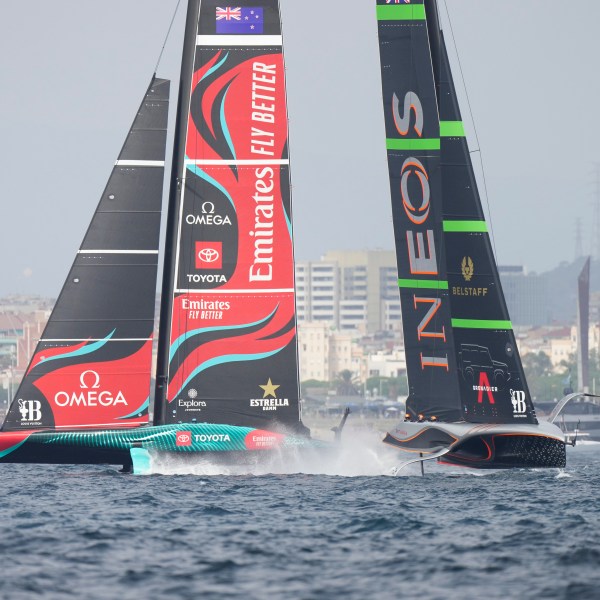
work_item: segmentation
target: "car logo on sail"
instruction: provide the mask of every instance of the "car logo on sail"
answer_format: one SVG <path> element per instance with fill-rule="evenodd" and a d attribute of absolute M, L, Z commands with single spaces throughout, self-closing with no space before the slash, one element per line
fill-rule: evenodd
<path fill-rule="evenodd" d="M 176 435 L 176 447 L 190 447 L 192 444 L 192 436 L 191 431 L 178 431 Z"/>
<path fill-rule="evenodd" d="M 197 242 L 195 244 L 195 254 L 196 258 L 195 263 L 196 269 L 209 269 L 218 270 L 222 269 L 222 242 Z"/>
<path fill-rule="evenodd" d="M 474 266 L 473 262 L 471 258 L 466 256 L 462 259 L 461 268 L 462 274 L 464 279 L 468 282 L 472 279 L 474 272 Z"/>

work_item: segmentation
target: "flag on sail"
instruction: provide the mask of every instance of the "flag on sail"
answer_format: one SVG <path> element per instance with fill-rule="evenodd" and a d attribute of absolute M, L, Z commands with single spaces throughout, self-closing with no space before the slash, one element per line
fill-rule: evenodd
<path fill-rule="evenodd" d="M 262 34 L 264 23 L 264 11 L 262 7 L 216 7 L 216 34 Z"/>

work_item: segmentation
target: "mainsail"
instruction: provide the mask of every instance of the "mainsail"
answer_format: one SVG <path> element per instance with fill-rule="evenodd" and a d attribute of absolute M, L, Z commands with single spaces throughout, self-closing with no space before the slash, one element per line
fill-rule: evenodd
<path fill-rule="evenodd" d="M 127 137 L 76 258 L 3 425 L 2 431 L 107 427 L 118 428 L 137 426 L 148 422 L 156 282 L 169 97 L 169 81 L 153 78 Z"/>
<path fill-rule="evenodd" d="M 410 3 L 390 5 L 384 0 L 377 0 L 382 80 L 389 168 L 409 384 L 408 412 L 414 418 L 491 423 L 537 423 L 504 299 L 473 171 L 443 37 L 439 26 L 436 0 L 414 0 Z"/>
<path fill-rule="evenodd" d="M 279 6 L 277 0 L 254 1 L 242 0 L 233 7 L 224 7 L 216 0 L 192 0 L 189 5 L 179 118 L 167 238 L 168 263 L 164 281 L 155 409 L 155 424 L 199 422 L 258 427 L 281 425 L 300 429 L 299 400 L 286 96 Z"/>
<path fill-rule="evenodd" d="M 442 223 L 442 186 L 440 162 L 440 124 L 425 9 L 422 2 L 389 5 L 383 0 L 378 0 L 377 5 L 384 109 L 391 194 L 409 388 L 407 408 L 414 417 L 421 415 L 451 421 L 461 419 L 458 376 L 454 348 Z"/>

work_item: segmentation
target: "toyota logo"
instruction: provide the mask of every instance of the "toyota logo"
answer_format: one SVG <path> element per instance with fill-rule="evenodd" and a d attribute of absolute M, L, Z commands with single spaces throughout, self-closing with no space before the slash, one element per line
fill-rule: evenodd
<path fill-rule="evenodd" d="M 202 262 L 211 263 L 215 262 L 219 259 L 220 255 L 218 251 L 212 248 L 204 248 L 198 252 L 198 257 Z"/>
<path fill-rule="evenodd" d="M 178 436 L 178 442 L 181 443 L 186 443 L 190 441 L 191 439 L 190 435 L 189 435 L 185 433 L 180 433 Z"/>

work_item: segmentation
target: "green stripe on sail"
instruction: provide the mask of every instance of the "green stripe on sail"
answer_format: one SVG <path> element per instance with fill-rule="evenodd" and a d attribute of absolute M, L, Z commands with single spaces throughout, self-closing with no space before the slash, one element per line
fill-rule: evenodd
<path fill-rule="evenodd" d="M 415 20 L 425 20 L 425 10 L 424 5 L 401 5 L 397 6 L 377 6 L 377 19 L 380 21 Z"/>
<path fill-rule="evenodd" d="M 398 284 L 400 288 L 411 288 L 434 289 L 448 289 L 448 281 L 429 280 L 409 279 L 399 279 Z"/>
<path fill-rule="evenodd" d="M 452 327 L 458 328 L 481 329 L 513 330 L 511 321 L 501 320 L 489 320 L 467 319 L 452 319 L 451 321 Z"/>
<path fill-rule="evenodd" d="M 467 233 L 474 232 L 487 232 L 488 230 L 487 225 L 485 221 L 443 221 L 443 228 L 444 232 L 463 232 Z"/>
<path fill-rule="evenodd" d="M 387 150 L 440 150 L 440 138 L 412 139 L 392 139 L 388 138 L 386 141 Z"/>
<path fill-rule="evenodd" d="M 465 137 L 465 133 L 464 126 L 462 121 L 440 121 L 440 137 Z"/>

